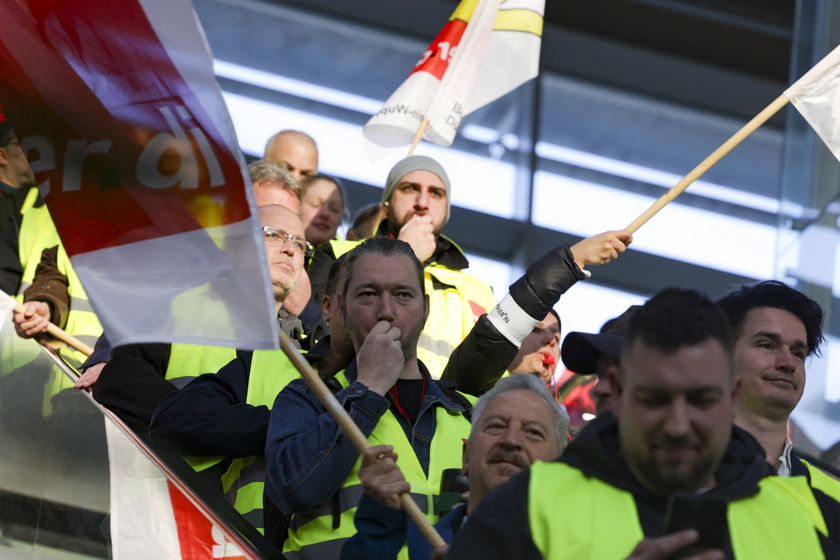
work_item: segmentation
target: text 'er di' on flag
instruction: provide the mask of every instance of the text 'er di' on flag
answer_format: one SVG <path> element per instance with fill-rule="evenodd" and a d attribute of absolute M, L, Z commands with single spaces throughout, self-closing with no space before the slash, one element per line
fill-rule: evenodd
<path fill-rule="evenodd" d="M 243 158 L 212 68 L 212 58 L 190 0 L 123 0 L 111 3 L 52 0 L 48 2 L 0 2 L 0 101 L 28 159 L 59 237 L 113 346 L 142 342 L 183 342 L 247 348 L 277 347 L 275 310 L 260 227 Z"/>
<path fill-rule="evenodd" d="M 538 72 L 545 0 L 462 0 L 449 20 L 422 56 L 409 76 L 364 127 L 366 146 L 372 158 L 381 157 L 396 148 L 410 144 L 424 121 L 429 120 L 422 138 L 443 146 L 451 145 L 463 117 L 506 94 L 536 76 Z"/>

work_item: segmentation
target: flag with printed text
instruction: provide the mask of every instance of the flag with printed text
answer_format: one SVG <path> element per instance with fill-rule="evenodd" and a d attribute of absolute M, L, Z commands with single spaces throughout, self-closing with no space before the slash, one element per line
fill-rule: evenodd
<path fill-rule="evenodd" d="M 462 0 L 448 22 L 421 57 L 408 79 L 390 96 L 378 113 L 373 116 L 363 128 L 369 152 L 374 158 L 393 149 L 411 143 L 425 118 L 430 121 L 422 137 L 434 143 L 445 146 L 451 145 L 463 117 L 513 90 L 538 75 L 545 0 Z"/>
<path fill-rule="evenodd" d="M 265 349 L 277 346 L 276 320 L 263 244 L 244 161 L 212 69 L 212 58 L 189 0 L 123 0 L 119 2 L 60 0 L 26 0 L 0 3 L 0 100 L 27 156 L 59 236 L 113 346 L 136 342 L 173 341 Z"/>

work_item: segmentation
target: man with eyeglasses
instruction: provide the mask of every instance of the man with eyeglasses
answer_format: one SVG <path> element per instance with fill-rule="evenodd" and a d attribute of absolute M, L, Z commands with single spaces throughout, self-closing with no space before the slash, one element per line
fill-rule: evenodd
<path fill-rule="evenodd" d="M 164 397 L 187 384 L 190 380 L 204 373 L 215 372 L 233 359 L 237 352 L 232 348 L 190 344 L 147 343 L 126 345 L 114 349 L 107 364 L 96 378 L 90 379 L 86 385 L 77 384 L 78 387 L 92 386 L 93 398 L 113 412 L 142 438 L 148 438 L 148 427 L 153 414 Z M 294 229 L 301 223 L 297 216 L 300 192 L 299 184 L 288 171 L 271 162 L 259 161 L 248 165 L 255 201 L 260 210 L 262 225 L 302 236 L 301 230 Z M 300 340 L 300 322 L 294 314 L 288 313 L 277 303 L 278 326 L 295 339 Z M 274 297 L 283 302 L 290 291 L 275 287 Z M 289 211 L 278 216 L 276 211 L 264 210 L 281 204 Z M 266 242 L 267 257 L 271 246 Z M 275 267 L 270 267 L 273 280 Z M 304 260 L 302 256 L 294 262 Z M 88 373 L 79 380 L 84 380 Z"/>
<path fill-rule="evenodd" d="M 190 459 L 189 464 L 228 495 L 235 508 L 259 530 L 263 527 L 262 486 L 264 478 L 263 455 L 270 403 L 255 401 L 256 392 L 249 387 L 250 367 L 243 367 L 243 356 L 249 364 L 253 355 L 266 355 L 277 365 L 276 378 L 280 386 L 297 377 L 297 371 L 280 350 L 256 352 L 232 351 L 226 365 L 213 367 L 181 388 L 164 396 L 152 419 L 149 433 L 154 443 L 163 445 Z M 270 205 L 259 208 L 271 281 L 279 323 L 285 332 L 293 337 L 300 331 L 298 319 L 283 309 L 284 298 L 294 289 L 300 277 L 306 253 L 310 250 L 299 216 L 286 207 Z M 251 483 L 259 487 L 243 491 L 241 487 Z"/>

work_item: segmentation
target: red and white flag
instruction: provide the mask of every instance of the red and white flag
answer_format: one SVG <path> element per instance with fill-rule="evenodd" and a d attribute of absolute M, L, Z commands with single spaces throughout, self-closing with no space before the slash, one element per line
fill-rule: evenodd
<path fill-rule="evenodd" d="M 123 0 L 119 2 L 63 0 L 18 0 L 0 3 L 0 103 L 21 141 L 64 246 L 113 345 L 136 342 L 177 341 L 248 348 L 277 347 L 276 320 L 263 244 L 244 161 L 214 74 L 207 44 L 190 2 L 183 0 Z"/>
<path fill-rule="evenodd" d="M 171 482 L 127 436 L 127 429 L 121 429 L 116 422 L 106 419 L 105 424 L 108 446 L 110 481 L 110 517 L 112 556 L 113 560 L 255 560 L 253 555 L 236 546 L 221 527 L 215 524 L 183 493 Z"/>
<path fill-rule="evenodd" d="M 450 19 L 421 58 L 408 78 L 390 97 L 379 112 L 370 119 L 364 128 L 367 149 L 372 157 L 381 156 L 395 148 L 410 144 L 425 118 L 430 121 L 422 137 L 444 147 L 451 145 L 463 117 L 537 76 L 538 72 L 545 0 L 462 0 Z"/>
<path fill-rule="evenodd" d="M 783 93 L 810 124 L 836 157 L 840 160 L 840 47 L 837 47 Z"/>

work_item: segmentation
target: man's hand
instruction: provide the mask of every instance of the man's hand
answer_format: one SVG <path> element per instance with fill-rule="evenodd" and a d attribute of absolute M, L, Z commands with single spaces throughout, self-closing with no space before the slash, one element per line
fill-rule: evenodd
<path fill-rule="evenodd" d="M 75 383 L 74 387 L 78 389 L 88 389 L 97 381 L 100 374 L 106 363 L 107 362 L 99 362 L 89 367 L 88 367 Z"/>
<path fill-rule="evenodd" d="M 379 321 L 368 334 L 358 353 L 357 359 L 358 375 L 357 380 L 378 394 L 384 396 L 393 386 L 401 373 L 405 362 L 404 354 L 400 340 L 401 330 L 386 321 Z"/>
<path fill-rule="evenodd" d="M 50 309 L 48 303 L 37 301 L 31 301 L 23 304 L 24 309 L 23 313 L 14 313 L 13 320 L 17 334 L 24 338 L 29 338 L 46 332 L 50 319 Z"/>
<path fill-rule="evenodd" d="M 667 560 L 672 554 L 681 549 L 696 542 L 699 535 L 695 529 L 687 529 L 664 537 L 643 540 L 637 545 L 627 560 Z M 684 558 L 683 560 L 724 560 L 724 553 L 719 550 L 709 550 L 701 553 Z"/>
<path fill-rule="evenodd" d="M 436 239 L 433 230 L 432 217 L 428 215 L 418 216 L 409 219 L 407 223 L 402 226 L 398 235 L 398 239 L 407 242 L 412 248 L 418 259 L 423 263 L 433 255 L 436 247 Z"/>
<path fill-rule="evenodd" d="M 399 495 L 410 490 L 410 486 L 396 464 L 397 454 L 393 452 L 393 447 L 388 445 L 377 445 L 369 448 L 362 453 L 362 460 L 359 472 L 359 476 L 363 490 L 368 495 L 385 506 L 397 509 L 401 508 Z"/>
<path fill-rule="evenodd" d="M 596 265 L 605 264 L 617 258 L 633 240 L 632 232 L 626 230 L 610 231 L 593 236 L 576 243 L 571 249 L 575 262 L 581 270 L 587 265 Z"/>

